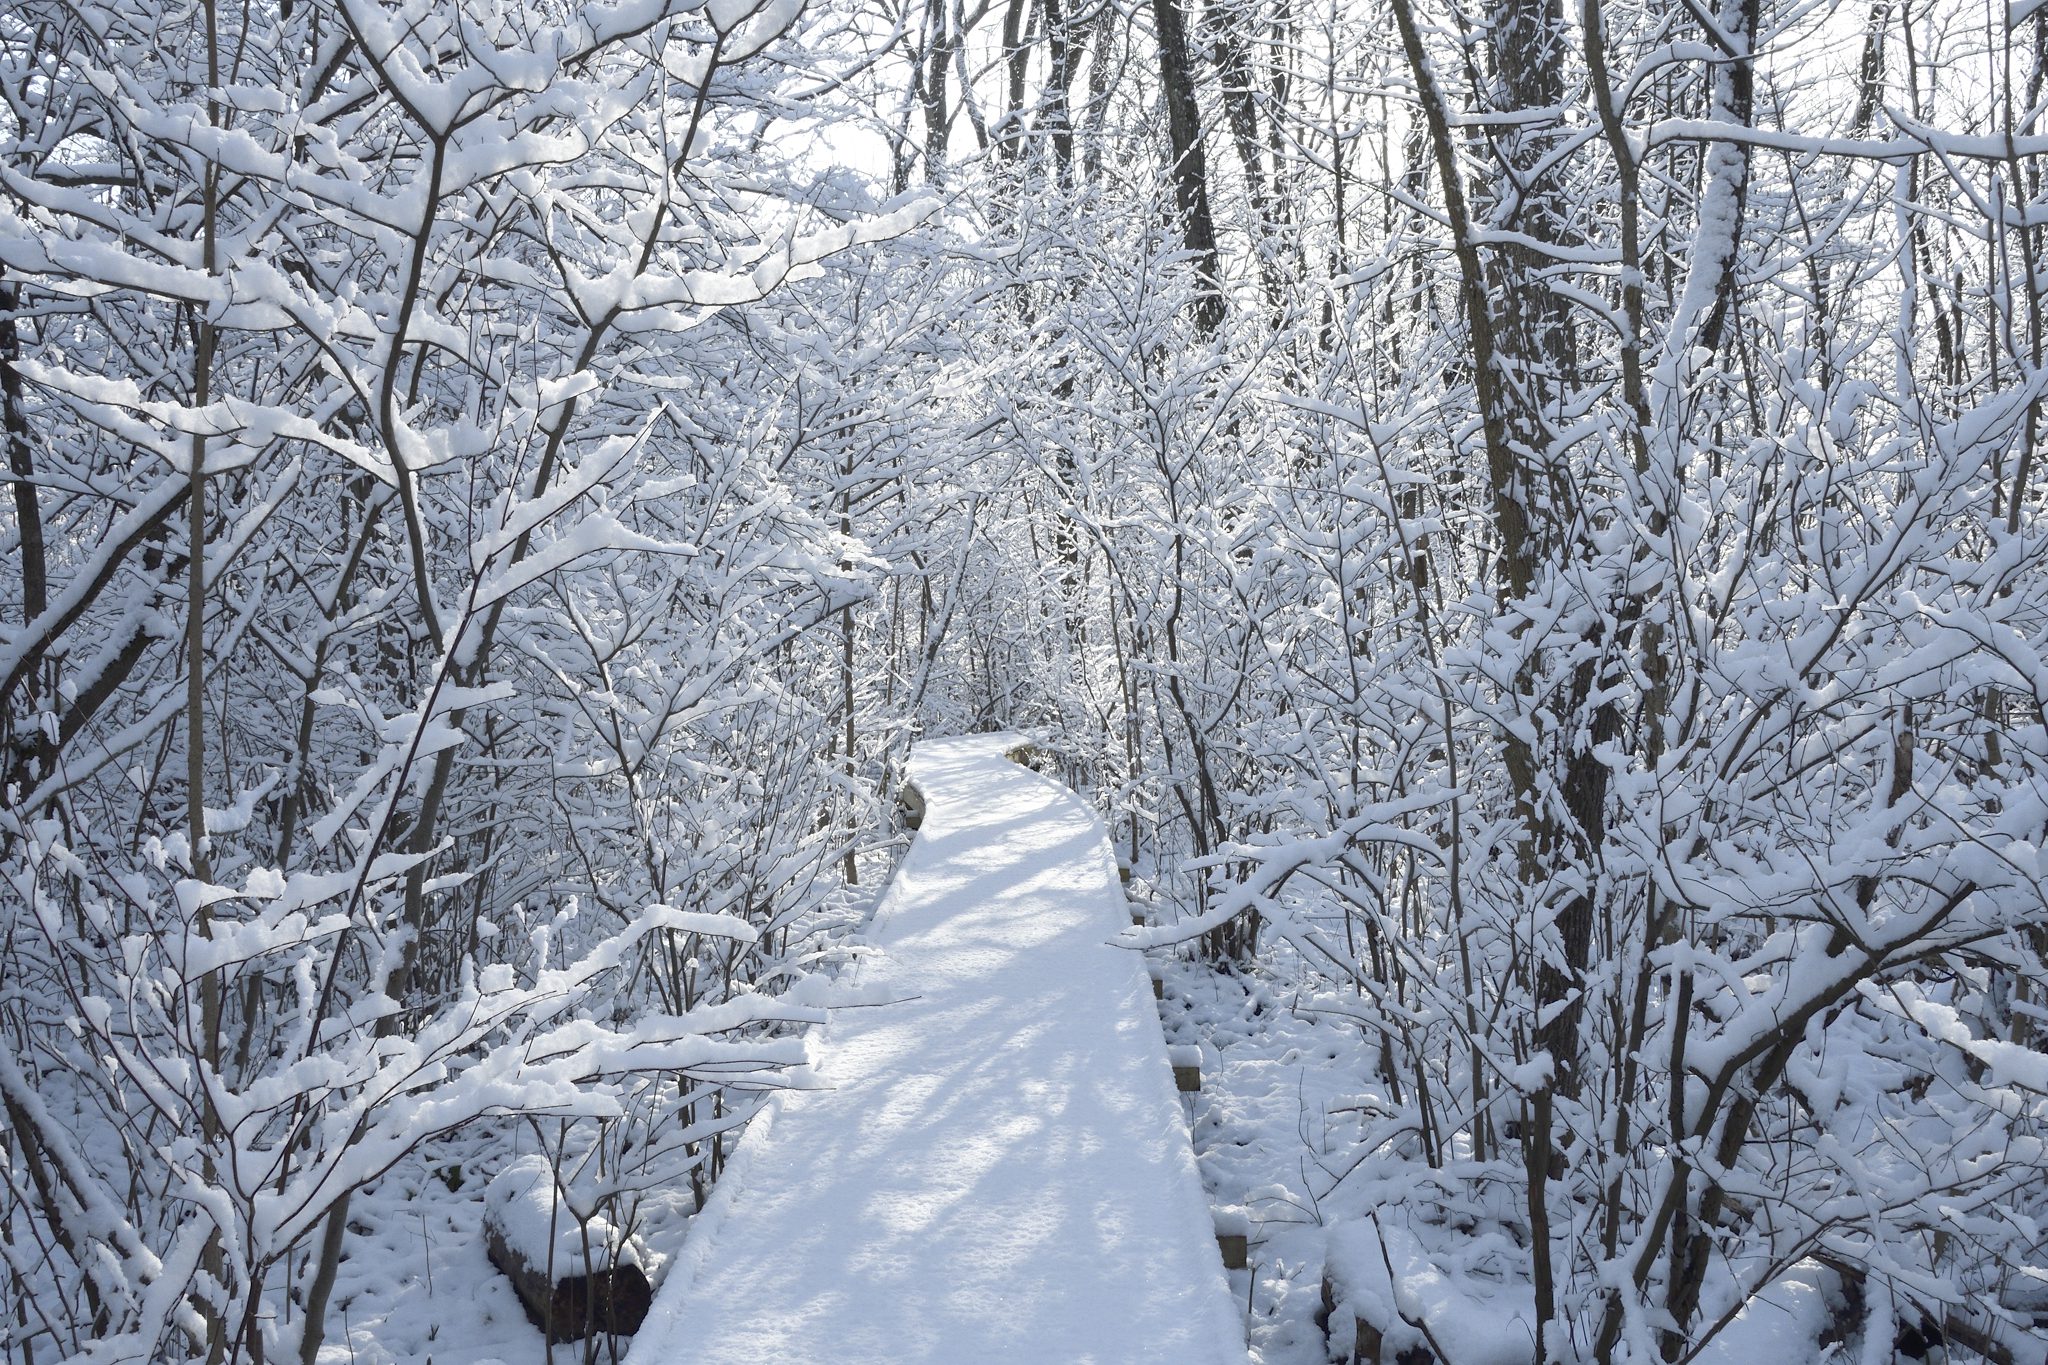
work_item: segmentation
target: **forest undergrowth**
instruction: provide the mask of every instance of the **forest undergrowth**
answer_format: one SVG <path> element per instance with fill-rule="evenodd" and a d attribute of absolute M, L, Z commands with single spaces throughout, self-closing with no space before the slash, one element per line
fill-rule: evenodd
<path fill-rule="evenodd" d="M 1387 1346 L 1578 1365 L 1668 1365 L 1749 1351 L 1774 1313 L 1777 1358 L 1880 1364 L 1940 1336 L 1953 1361 L 2048 1362 L 2048 5 L 1926 0 L 1132 0 L 252 0 L 12 0 L 0 20 L 0 1354 L 9 1364 L 339 1360 L 424 1349 L 425 1297 L 361 1278 L 423 1215 L 419 1280 L 464 1219 L 436 1152 L 502 1171 L 527 1139 L 599 1154 L 585 1199 L 708 1189 L 749 1103 L 809 1077 L 802 1032 L 857 995 L 837 938 L 900 842 L 902 769 L 919 735 L 1027 730 L 1147 877 L 1163 912 L 1132 941 L 1203 964 L 1175 978 L 1225 1084 L 1192 1118 L 1217 1195 L 1255 1221 L 1264 1268 L 1238 1288 L 1272 1359 L 1311 1353 L 1321 1265 Z M 1461 1350 L 1432 1310 L 1500 1328 Z"/>

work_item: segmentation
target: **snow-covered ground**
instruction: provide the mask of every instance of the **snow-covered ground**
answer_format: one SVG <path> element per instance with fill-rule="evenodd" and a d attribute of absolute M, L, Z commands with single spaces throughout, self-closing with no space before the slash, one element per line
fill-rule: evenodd
<path fill-rule="evenodd" d="M 830 1089 L 793 1093 L 750 1128 L 634 1344 L 630 1365 L 778 1361 L 1084 1362 L 1188 1365 L 1244 1359 L 1243 1322 L 1226 1281 L 1141 959 L 1108 943 L 1128 915 L 1100 818 L 1068 790 L 1005 759 L 1000 737 L 920 744 L 911 774 L 930 804 L 923 828 L 878 910 L 874 935 L 884 951 L 862 984 L 885 985 L 896 1002 L 841 1014 L 819 1040 L 815 1063 Z"/>
<path fill-rule="evenodd" d="M 924 832 L 887 891 L 872 928 L 884 951 L 860 983 L 901 1003 L 846 1012 L 819 1040 L 816 1060 L 832 1090 L 793 1094 L 750 1134 L 695 1230 L 686 1189 L 648 1199 L 640 1230 L 657 1268 L 675 1267 L 639 1339 L 557 1345 L 556 1365 L 630 1358 L 630 1365 L 729 1360 L 1004 1360 L 1044 1363 L 1238 1359 L 1242 1339 L 1256 1365 L 1326 1365 L 1333 1357 L 1317 1317 L 1326 1262 L 1338 1262 L 1354 1307 L 1386 1286 L 1381 1255 L 1400 1270 L 1405 1307 L 1424 1316 L 1457 1365 L 1515 1365 L 1532 1357 L 1520 1253 L 1455 1189 L 1437 1190 L 1368 1134 L 1384 1135 L 1392 1107 L 1337 988 L 1317 984 L 1282 944 L 1251 969 L 1219 971 L 1187 949 L 1159 954 L 1165 998 L 1154 1005 L 1136 954 L 1106 945 L 1127 911 L 1092 816 L 1057 786 L 1001 759 L 994 743 L 923 749 L 915 775 L 933 799 Z M 432 1144 L 359 1199 L 322 1365 L 479 1365 L 544 1359 L 540 1336 L 483 1252 L 481 1189 L 494 1170 L 541 1145 L 529 1125 L 505 1121 Z M 1804 1263 L 1740 1315 L 1700 1358 L 1714 1365 L 1804 1365 L 1857 1353 L 1814 1350 L 1826 1311 L 1824 1278 Z M 1247 1221 L 1250 1269 L 1221 1272 L 1209 1241 L 1211 1207 Z M 1200 1048 L 1203 1090 L 1175 1097 L 1161 1044 Z"/>
<path fill-rule="evenodd" d="M 541 1142 L 527 1125 L 507 1119 L 431 1144 L 368 1190 L 352 1205 L 350 1250 L 341 1265 L 320 1365 L 483 1365 L 550 1360 L 556 1365 L 576 1365 L 592 1353 L 599 1362 L 624 1354 L 624 1345 L 604 1339 L 555 1345 L 551 1356 L 544 1351 L 541 1332 L 531 1324 L 509 1281 L 490 1262 L 485 1251 L 483 1190 L 492 1172 L 525 1154 L 541 1153 Z M 640 1205 L 641 1233 L 657 1262 L 672 1253 L 687 1224 L 690 1196 L 685 1188 L 650 1197 Z"/>
<path fill-rule="evenodd" d="M 1170 1040 L 1203 1049 L 1203 1090 L 1188 1100 L 1192 1134 L 1204 1182 L 1218 1207 L 1243 1209 L 1249 1221 L 1249 1269 L 1230 1272 L 1237 1306 L 1247 1316 L 1252 1356 L 1261 1365 L 1327 1365 L 1326 1337 L 1316 1322 L 1328 1224 L 1340 1222 L 1358 1201 L 1341 1177 L 1358 1156 L 1365 1118 L 1383 1107 L 1378 1088 L 1361 1070 L 1356 1028 L 1296 1007 L 1297 997 L 1272 976 L 1221 974 L 1207 964 L 1182 958 L 1163 958 L 1165 995 L 1159 1007 Z"/>
<path fill-rule="evenodd" d="M 1515 1212 L 1498 1204 L 1483 1208 L 1455 1181 L 1435 1182 L 1420 1162 L 1406 1163 L 1382 1138 L 1395 1108 L 1372 1069 L 1342 989 L 1317 983 L 1285 945 L 1276 945 L 1255 966 L 1220 971 L 1188 950 L 1159 957 L 1165 988 L 1159 1007 L 1170 1043 L 1201 1048 L 1203 1089 L 1186 1100 L 1199 1170 L 1215 1206 L 1242 1209 L 1249 1222 L 1249 1269 L 1229 1273 L 1256 1365 L 1327 1365 L 1349 1340 L 1341 1313 L 1359 1309 L 1387 1327 L 1385 1357 L 1425 1344 L 1397 1323 L 1394 1305 L 1426 1322 L 1451 1365 L 1525 1365 L 1533 1359 L 1533 1306 L 1524 1253 L 1504 1228 Z M 1828 1323 L 1834 1276 L 1803 1260 L 1738 1312 L 1697 1358 L 1701 1365 L 1819 1365 L 1861 1358 L 1860 1341 L 1817 1345 Z M 1341 1317 L 1329 1334 L 1317 1322 L 1326 1267 L 1335 1268 Z"/>

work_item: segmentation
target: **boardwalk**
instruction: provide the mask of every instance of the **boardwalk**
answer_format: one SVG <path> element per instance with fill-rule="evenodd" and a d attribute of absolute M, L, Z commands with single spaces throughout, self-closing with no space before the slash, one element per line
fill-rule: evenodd
<path fill-rule="evenodd" d="M 791 1096 L 766 1125 L 756 1123 L 635 1343 L 628 1365 L 848 1362 L 1243 1364 L 1242 1326 L 1221 1267 L 1141 961 L 1106 942 L 1127 920 L 1102 823 L 1063 787 L 1002 759 L 1000 741 L 981 738 L 920 744 L 911 772 L 930 803 L 924 825 L 878 915 L 874 933 L 888 956 L 865 970 L 906 1000 L 835 1019 L 817 1055 L 828 1089 Z"/>

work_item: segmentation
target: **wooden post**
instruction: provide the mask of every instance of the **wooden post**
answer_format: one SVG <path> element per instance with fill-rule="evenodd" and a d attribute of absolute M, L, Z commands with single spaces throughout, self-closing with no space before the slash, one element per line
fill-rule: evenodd
<path fill-rule="evenodd" d="M 1213 1214 L 1218 1248 L 1226 1270 L 1246 1269 L 1248 1265 L 1249 1220 L 1244 1211 L 1237 1209 L 1218 1209 Z"/>
<path fill-rule="evenodd" d="M 926 802 L 920 790 L 907 781 L 898 790 L 898 804 L 901 809 L 904 826 L 913 831 L 920 829 L 926 814 Z"/>
<path fill-rule="evenodd" d="M 1172 1066 L 1177 1087 L 1182 1092 L 1197 1092 L 1201 1089 L 1200 1072 L 1201 1052 L 1199 1047 L 1191 1045 L 1181 1045 L 1168 1048 L 1169 1060 Z"/>
<path fill-rule="evenodd" d="M 1354 1318 L 1355 1330 L 1351 1361 L 1356 1365 L 1379 1365 L 1383 1344 L 1383 1336 L 1379 1329 L 1362 1317 Z"/>

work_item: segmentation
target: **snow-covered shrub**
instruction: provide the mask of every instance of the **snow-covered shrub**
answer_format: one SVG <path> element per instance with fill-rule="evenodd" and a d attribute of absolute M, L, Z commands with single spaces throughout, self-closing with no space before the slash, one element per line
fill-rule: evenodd
<path fill-rule="evenodd" d="M 27 2 L 0 13 L 0 269 L 8 452 L 16 478 L 0 686 L 5 743 L 0 906 L 0 1213 L 11 1341 L 47 1360 L 315 1355 L 355 1193 L 419 1143 L 485 1115 L 538 1113 L 633 1129 L 632 1160 L 678 1182 L 717 1162 L 716 1136 L 801 1060 L 795 948 L 837 895 L 851 807 L 869 776 L 823 754 L 838 682 L 777 670 L 802 635 L 872 590 L 871 569 L 773 443 L 796 421 L 773 346 L 747 334 L 851 245 L 900 233 L 916 219 L 868 199 L 829 203 L 751 145 L 757 121 L 787 110 L 818 29 L 791 4 L 393 5 L 342 0 L 223 9 Z"/>

